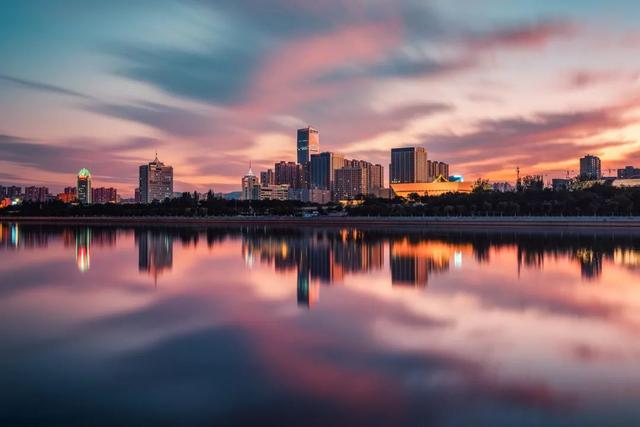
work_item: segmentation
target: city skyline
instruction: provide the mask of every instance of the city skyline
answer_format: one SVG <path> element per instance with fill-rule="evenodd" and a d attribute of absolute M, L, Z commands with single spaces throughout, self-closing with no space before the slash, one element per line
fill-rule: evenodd
<path fill-rule="evenodd" d="M 637 110 L 638 71 L 633 59 L 640 43 L 635 24 L 638 13 L 631 1 L 595 2 L 526 2 L 505 7 L 501 0 L 492 0 L 481 5 L 458 1 L 395 2 L 281 2 L 268 6 L 241 1 L 230 3 L 184 1 L 123 3 L 107 6 L 89 2 L 7 2 L 0 18 L 1 52 L 6 59 L 0 67 L 0 182 L 24 187 L 45 185 L 58 191 L 71 184 L 74 172 L 85 166 L 96 180 L 131 197 L 137 184 L 135 168 L 146 161 L 156 149 L 176 168 L 176 191 L 234 191 L 250 159 L 256 171 L 268 169 L 278 160 L 296 161 L 297 139 L 291 130 L 310 125 L 322 132 L 322 149 L 385 165 L 391 147 L 422 146 L 437 159 L 444 159 L 469 180 L 485 176 L 497 181 L 514 181 L 516 165 L 527 173 L 563 177 L 566 170 L 578 170 L 575 160 L 588 152 L 602 159 L 602 172 L 640 163 L 639 131 L 633 120 Z M 581 54 L 598 48 L 598 58 Z"/>

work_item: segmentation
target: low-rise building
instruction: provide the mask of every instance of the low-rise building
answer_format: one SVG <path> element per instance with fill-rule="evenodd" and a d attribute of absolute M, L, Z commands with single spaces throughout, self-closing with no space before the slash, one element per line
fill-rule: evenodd
<path fill-rule="evenodd" d="M 411 194 L 415 193 L 421 196 L 436 196 L 448 193 L 471 193 L 473 189 L 473 184 L 470 182 L 450 182 L 446 181 L 442 182 L 435 181 L 430 183 L 407 183 L 391 184 L 391 188 L 395 196 L 404 198 L 408 198 Z"/>
<path fill-rule="evenodd" d="M 317 189 L 314 188 L 310 189 L 289 189 L 289 200 L 293 200 L 300 201 L 305 203 L 324 204 L 331 202 L 331 191 L 324 189 Z"/>
<path fill-rule="evenodd" d="M 569 190 L 571 184 L 571 180 L 569 179 L 555 178 L 553 179 L 552 180 L 552 187 L 553 191 L 565 191 Z"/>
<path fill-rule="evenodd" d="M 290 186 L 286 184 L 274 185 L 260 186 L 260 200 L 277 200 L 284 201 L 289 199 L 289 192 Z"/>

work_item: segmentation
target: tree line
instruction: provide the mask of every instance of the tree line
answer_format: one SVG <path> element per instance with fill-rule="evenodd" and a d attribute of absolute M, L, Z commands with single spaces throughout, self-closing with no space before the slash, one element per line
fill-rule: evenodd
<path fill-rule="evenodd" d="M 554 191 L 535 186 L 527 187 L 521 191 L 507 192 L 488 191 L 482 186 L 476 186 L 471 194 L 451 193 L 435 196 L 421 196 L 417 194 L 411 194 L 408 200 L 395 200 L 365 199 L 361 205 L 347 208 L 349 215 L 358 216 L 635 216 L 640 215 L 640 188 L 620 188 L 598 184 L 586 189 L 568 191 Z"/>
<path fill-rule="evenodd" d="M 22 204 L 0 209 L 0 216 L 18 215 L 25 216 L 112 216 L 117 217 L 136 216 L 226 216 L 249 215 L 299 216 L 308 213 L 324 215 L 375 216 L 640 216 L 640 188 L 616 188 L 609 185 L 595 185 L 581 190 L 554 191 L 533 187 L 514 192 L 501 192 L 489 191 L 483 186 L 476 186 L 471 194 L 451 193 L 435 196 L 422 196 L 414 193 L 407 199 L 398 198 L 388 199 L 361 197 L 356 204 L 344 207 L 337 203 L 322 206 L 298 201 L 279 201 L 273 200 L 253 201 L 227 200 L 214 197 L 210 194 L 202 198 L 197 194 L 183 193 L 182 197 L 149 204 L 93 204 L 89 205 L 69 204 L 58 201 L 43 203 L 26 202 Z"/>

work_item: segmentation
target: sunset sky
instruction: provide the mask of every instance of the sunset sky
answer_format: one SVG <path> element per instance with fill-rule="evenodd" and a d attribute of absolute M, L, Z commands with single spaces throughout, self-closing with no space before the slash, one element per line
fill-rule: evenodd
<path fill-rule="evenodd" d="M 514 180 L 516 165 L 525 173 L 543 173 L 558 177 L 578 168 L 577 158 L 588 153 L 602 156 L 603 171 L 630 164 L 640 166 L 640 127 L 636 120 L 640 107 L 640 6 L 633 0 L 408 0 L 404 1 L 354 0 L 203 0 L 159 1 L 5 0 L 0 6 L 0 184 L 48 185 L 54 192 L 74 183 L 76 172 L 86 166 L 93 174 L 94 186 L 116 186 L 126 198 L 137 184 L 137 166 L 153 159 L 156 149 L 160 159 L 174 166 L 175 191 L 236 191 L 251 161 L 255 172 L 271 166 L 275 160 L 295 161 L 295 129 L 308 124 L 319 128 L 321 149 L 383 164 L 388 170 L 389 148 L 406 145 L 425 145 L 431 159 L 449 162 L 453 173 L 463 174 L 468 181 L 480 176 L 496 180 Z"/>

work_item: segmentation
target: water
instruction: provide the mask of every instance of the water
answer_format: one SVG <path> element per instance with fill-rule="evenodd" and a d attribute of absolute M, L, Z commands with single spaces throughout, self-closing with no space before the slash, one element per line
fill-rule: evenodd
<path fill-rule="evenodd" d="M 340 229 L 272 229 L 63 227 L 3 223 L 0 228 L 0 425 L 112 426 L 285 425 L 500 426 L 637 426 L 640 414 L 640 237 L 625 235 L 470 234 Z"/>

